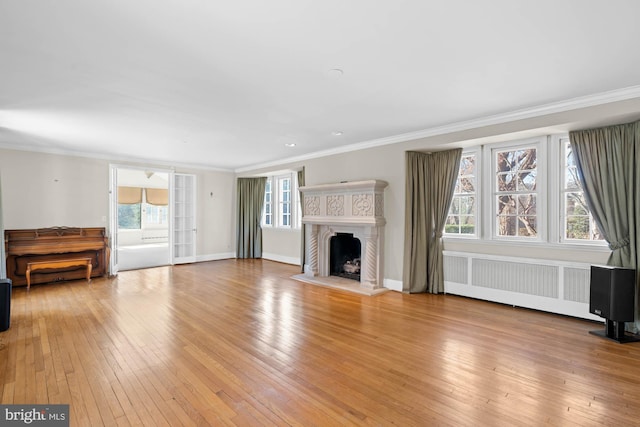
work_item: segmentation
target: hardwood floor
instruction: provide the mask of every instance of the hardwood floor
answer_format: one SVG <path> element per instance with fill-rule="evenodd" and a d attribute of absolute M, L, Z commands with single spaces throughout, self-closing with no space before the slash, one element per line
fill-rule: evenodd
<path fill-rule="evenodd" d="M 71 425 L 252 425 L 400 425 L 506 426 L 557 425 L 637 425 L 640 421 L 640 343 L 622 345 L 587 334 L 601 324 L 453 296 L 409 295 L 392 292 L 373 297 L 352 294 L 291 280 L 298 267 L 258 260 L 228 260 L 119 273 L 117 278 L 33 286 L 28 294 L 25 288 L 14 288 L 11 329 L 0 334 L 0 402 L 21 404 L 70 403 Z"/>

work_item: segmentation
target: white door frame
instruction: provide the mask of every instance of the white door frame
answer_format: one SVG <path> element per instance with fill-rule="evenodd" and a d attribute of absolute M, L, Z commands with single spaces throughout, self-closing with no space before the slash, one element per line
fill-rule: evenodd
<path fill-rule="evenodd" d="M 109 229 L 108 233 L 110 250 L 109 275 L 116 275 L 118 272 L 118 256 L 117 252 L 118 244 L 117 234 L 118 228 L 118 207 L 117 190 L 118 186 L 117 173 L 118 169 L 128 169 L 149 171 L 159 173 L 163 173 L 168 175 L 170 199 L 168 216 L 169 220 L 169 227 L 171 231 L 173 220 L 173 213 L 172 215 L 173 205 L 171 199 L 174 170 L 154 167 L 148 167 L 119 164 L 109 164 Z M 170 231 L 168 242 L 170 251 L 169 262 L 173 263 L 173 255 L 172 251 L 173 245 L 173 237 Z"/>

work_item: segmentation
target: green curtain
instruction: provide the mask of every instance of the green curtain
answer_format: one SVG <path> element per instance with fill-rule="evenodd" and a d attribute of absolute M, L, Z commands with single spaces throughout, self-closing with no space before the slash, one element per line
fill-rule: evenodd
<path fill-rule="evenodd" d="M 431 153 L 406 152 L 405 240 L 403 275 L 403 292 L 418 293 L 422 292 L 437 293 L 444 292 L 442 233 L 452 199 L 459 169 L 462 149 L 456 149 Z"/>
<path fill-rule="evenodd" d="M 300 252 L 301 272 L 304 273 L 304 267 L 306 260 L 306 227 L 304 223 L 301 226 L 301 243 Z M 305 169 L 303 165 L 302 169 L 297 172 L 298 188 L 305 186 Z M 304 206 L 303 193 L 299 190 L 299 196 L 301 213 L 304 214 Z"/>
<path fill-rule="evenodd" d="M 612 251 L 608 261 L 609 265 L 637 269 L 640 264 L 638 246 L 640 242 L 637 235 L 640 218 L 640 174 L 637 169 L 640 164 L 640 121 L 594 129 L 570 132 L 570 141 L 583 187 L 586 201 L 597 225 Z M 638 298 L 640 293 L 640 276 L 636 273 L 636 306 L 635 327 L 630 329 L 636 333 L 639 326 Z"/>
<path fill-rule="evenodd" d="M 238 178 L 237 187 L 237 258 L 261 258 L 262 254 L 262 230 L 260 225 L 264 203 L 266 183 L 266 177 L 259 177 L 257 178 Z"/>

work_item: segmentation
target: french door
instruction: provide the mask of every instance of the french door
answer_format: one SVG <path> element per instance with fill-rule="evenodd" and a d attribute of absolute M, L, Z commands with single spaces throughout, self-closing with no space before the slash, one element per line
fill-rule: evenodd
<path fill-rule="evenodd" d="M 172 263 L 177 264 L 196 262 L 196 179 L 195 175 L 174 173 L 173 176 L 172 207 L 173 205 L 172 213 L 173 221 L 171 221 L 172 227 Z"/>

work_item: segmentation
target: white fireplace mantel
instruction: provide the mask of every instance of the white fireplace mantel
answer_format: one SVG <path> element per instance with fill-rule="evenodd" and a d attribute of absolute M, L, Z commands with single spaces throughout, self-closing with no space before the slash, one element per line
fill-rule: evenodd
<path fill-rule="evenodd" d="M 377 289 L 382 287 L 383 275 L 384 229 L 386 222 L 384 216 L 384 190 L 388 184 L 384 181 L 376 180 L 368 180 L 300 187 L 303 197 L 303 213 L 302 222 L 306 225 L 305 240 L 306 252 L 305 275 L 319 279 L 329 276 L 330 239 L 338 233 L 349 233 L 361 241 L 361 271 L 360 286 L 367 289 Z"/>

